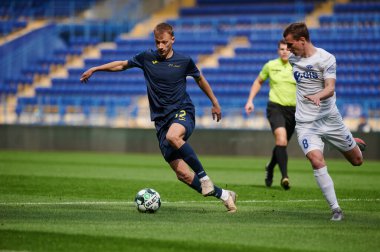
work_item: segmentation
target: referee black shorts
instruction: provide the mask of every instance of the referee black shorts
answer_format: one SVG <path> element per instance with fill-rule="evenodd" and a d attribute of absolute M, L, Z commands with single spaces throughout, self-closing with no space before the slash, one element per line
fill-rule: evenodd
<path fill-rule="evenodd" d="M 273 133 L 277 128 L 282 127 L 286 128 L 287 136 L 287 140 L 289 141 L 291 137 L 294 132 L 296 122 L 295 121 L 295 106 L 283 106 L 279 104 L 271 102 L 268 102 L 267 107 L 267 118 L 270 124 Z"/>

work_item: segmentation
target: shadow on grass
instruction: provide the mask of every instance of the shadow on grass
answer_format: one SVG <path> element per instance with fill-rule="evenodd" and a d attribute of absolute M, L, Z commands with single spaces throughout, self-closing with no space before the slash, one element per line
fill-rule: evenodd
<path fill-rule="evenodd" d="M 219 241 L 211 242 L 200 242 L 175 240 L 162 240 L 154 239 L 154 233 L 148 231 L 146 237 L 138 238 L 115 237 L 103 236 L 94 236 L 75 234 L 71 234 L 44 232 L 0 230 L 0 249 L 12 251 L 20 250 L 31 251 L 119 251 L 132 251 L 136 252 L 145 251 L 171 251 L 175 252 L 180 251 L 195 251 L 199 252 L 206 251 L 230 252 L 231 251 L 272 251 L 276 252 L 297 251 L 293 250 L 256 246 L 245 246 L 237 244 L 233 244 L 223 243 Z"/>

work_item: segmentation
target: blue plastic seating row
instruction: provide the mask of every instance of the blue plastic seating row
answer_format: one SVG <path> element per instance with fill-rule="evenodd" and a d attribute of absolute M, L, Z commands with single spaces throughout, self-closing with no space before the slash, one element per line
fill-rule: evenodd
<path fill-rule="evenodd" d="M 175 42 L 175 46 L 194 45 L 224 45 L 228 43 L 228 38 L 226 37 L 221 37 L 219 38 L 211 38 L 206 40 L 204 39 L 198 39 L 186 40 L 182 40 L 177 38 Z M 119 38 L 115 40 L 116 43 L 118 48 L 127 48 L 140 47 L 144 46 L 147 48 L 154 48 L 155 46 L 153 38 L 141 39 L 123 39 Z M 175 32 L 175 36 L 177 37 L 177 32 Z"/>
<path fill-rule="evenodd" d="M 17 89 L 18 90 L 16 86 L 9 86 L 5 84 L 0 84 L 0 94 L 4 94 L 8 95 L 11 94 L 15 95 L 17 93 Z"/>
<path fill-rule="evenodd" d="M 252 4 L 240 5 L 216 5 L 197 7 L 182 8 L 180 11 L 180 16 L 190 16 L 213 15 L 237 15 L 238 12 L 240 15 L 249 14 L 275 14 L 292 13 L 296 14 L 298 10 L 297 5 L 293 4 L 282 4 L 274 5 L 270 4 L 264 5 L 263 4 L 259 5 Z M 303 9 L 306 14 L 313 10 L 314 6 L 313 4 L 304 4 Z"/>
<path fill-rule="evenodd" d="M 131 103 L 131 98 L 129 97 L 115 98 L 117 97 L 99 97 L 77 96 L 64 97 L 60 96 L 38 96 L 36 97 L 18 98 L 18 102 L 15 111 L 18 116 L 28 107 L 32 106 L 33 107 L 52 107 L 50 106 L 58 107 L 60 115 L 65 115 L 67 107 L 75 107 L 80 109 L 87 117 L 91 112 L 91 108 L 95 108 L 104 107 L 106 111 L 108 117 L 114 117 L 116 114 L 116 109 L 119 107 L 128 107 Z"/>
<path fill-rule="evenodd" d="M 7 20 L 0 20 L 0 35 L 7 35 L 16 30 L 19 29 L 25 28 L 27 25 L 27 21 L 8 20 Z"/>
<path fill-rule="evenodd" d="M 243 72 L 228 71 L 224 72 L 215 72 L 211 73 L 207 72 L 203 72 L 203 73 L 207 79 L 210 79 L 217 80 L 217 82 L 211 84 L 215 85 L 219 83 L 219 79 L 222 79 L 223 82 L 223 78 L 235 77 L 236 78 L 245 81 L 242 83 L 247 83 L 246 79 L 251 79 L 252 81 L 256 78 L 260 71 L 261 70 L 251 70 L 251 71 L 243 73 Z"/>
<path fill-rule="evenodd" d="M 43 75 L 45 75 L 49 74 L 50 71 L 49 66 L 33 65 L 35 66 L 29 66 L 21 70 L 22 74 L 27 75 L 25 76 L 37 74 Z"/>
<path fill-rule="evenodd" d="M 375 33 L 373 27 L 361 27 L 346 26 L 342 27 L 336 27 L 338 28 L 331 27 L 327 27 L 311 28 L 310 31 L 311 34 L 320 35 L 320 39 L 330 38 L 337 37 L 344 37 L 348 39 L 352 39 L 357 40 L 359 39 L 355 36 L 352 36 L 352 33 L 356 32 L 364 34 L 371 34 Z M 337 29 L 339 30 L 339 33 L 336 33 Z M 328 35 L 326 36 L 321 36 L 323 35 Z"/>
<path fill-rule="evenodd" d="M 254 79 L 250 76 L 241 76 L 223 75 L 219 75 L 221 76 L 215 75 L 216 76 L 209 75 L 211 76 L 206 76 L 207 80 L 214 86 L 219 85 L 230 85 L 231 87 L 235 87 L 237 86 L 246 84 L 247 85 L 252 84 L 253 80 Z M 195 81 L 191 78 L 189 78 L 187 82 L 190 84 L 194 83 Z"/>
<path fill-rule="evenodd" d="M 242 68 L 251 67 L 255 69 L 258 68 L 262 68 L 265 62 L 241 62 L 237 63 L 235 62 L 231 62 L 226 60 L 224 61 L 219 61 L 219 67 L 226 68 Z"/>
<path fill-rule="evenodd" d="M 86 70 L 87 69 L 91 67 L 100 65 L 108 63 L 111 61 L 120 60 L 127 60 L 134 56 L 135 55 L 119 54 L 121 55 L 117 55 L 113 56 L 114 55 L 107 56 L 101 57 L 103 58 L 95 59 L 89 58 L 84 60 L 85 66 Z M 190 57 L 196 62 L 199 55 L 197 54 L 184 53 Z"/>
<path fill-rule="evenodd" d="M 336 93 L 338 96 L 347 97 L 355 96 L 359 96 L 364 98 L 375 97 L 379 98 L 380 96 L 380 90 L 378 89 L 373 88 L 373 89 L 359 87 L 353 88 L 337 87 L 336 89 Z"/>
<path fill-rule="evenodd" d="M 259 64 L 263 64 L 267 62 L 268 61 L 268 57 L 245 57 L 241 56 L 243 57 L 231 58 L 219 58 L 219 63 L 222 64 Z"/>
<path fill-rule="evenodd" d="M 272 4 L 270 5 L 289 4 L 295 4 L 295 0 L 274 0 L 269 2 L 271 3 L 265 3 L 264 4 L 262 0 L 233 0 L 235 1 L 227 0 L 198 0 L 196 1 L 198 6 L 210 5 L 214 6 L 215 5 L 233 5 L 248 4 L 263 5 L 267 5 Z M 319 3 L 324 2 L 324 0 L 312 0 L 307 2 L 315 4 Z"/>
<path fill-rule="evenodd" d="M 216 96 L 222 95 L 228 95 L 231 97 L 248 97 L 248 96 L 250 89 L 250 85 L 234 85 L 236 86 L 227 85 L 221 86 L 215 85 L 214 87 L 213 85 L 213 90 Z M 188 88 L 188 92 L 190 96 L 197 95 L 204 95 L 203 91 L 198 87 L 199 88 L 193 87 L 195 88 Z M 269 87 L 267 86 L 263 86 L 259 93 L 258 92 L 257 96 L 268 96 L 269 91 Z"/>
<path fill-rule="evenodd" d="M 365 53 L 375 51 L 380 51 L 380 44 L 374 41 L 366 42 L 355 41 L 351 42 L 341 42 L 337 41 L 333 42 L 333 41 L 329 42 L 316 40 L 313 39 L 312 41 L 315 46 L 324 48 L 327 50 L 333 50 L 338 52 L 343 51 L 353 51 L 357 52 L 357 51 Z M 237 53 L 251 53 L 272 52 L 276 52 L 278 40 L 274 41 L 267 43 L 256 41 L 251 41 L 251 47 L 245 48 L 236 48 L 235 51 Z"/>
<path fill-rule="evenodd" d="M 45 17 L 68 17 L 75 12 L 83 11 L 97 0 L 83 0 L 79 1 L 75 0 L 43 0 L 45 1 L 37 0 L 18 0 L 16 1 L 0 1 L 0 13 L 14 17 L 32 17 L 36 18 Z"/>
<path fill-rule="evenodd" d="M 132 46 L 126 45 L 121 45 L 123 46 L 119 46 L 115 49 L 102 49 L 102 53 L 105 52 L 122 51 L 120 52 L 131 54 L 137 54 L 137 53 L 152 49 L 152 50 L 156 50 L 156 49 L 155 45 L 146 46 L 144 45 L 136 45 Z M 176 44 L 174 47 L 175 50 L 180 51 L 202 51 L 206 49 L 207 50 L 211 49 L 215 47 L 215 45 L 210 43 L 208 44 L 199 44 L 195 42 L 190 43 L 190 41 L 186 44 Z"/>
<path fill-rule="evenodd" d="M 72 105 L 83 106 L 90 105 L 103 106 L 110 105 L 123 106 L 127 106 L 131 104 L 131 97 L 126 96 L 120 97 L 100 97 L 78 96 L 62 96 L 49 95 L 45 96 L 25 97 L 18 97 L 18 104 L 21 105 L 61 105 L 59 104 L 66 105 Z"/>
<path fill-rule="evenodd" d="M 99 43 L 100 42 L 99 38 L 95 37 L 86 38 L 84 37 L 73 37 L 72 39 L 71 37 L 69 43 L 71 47 L 78 47 L 93 46 Z"/>
<path fill-rule="evenodd" d="M 379 13 L 380 11 L 380 3 L 378 2 L 372 1 L 374 2 L 357 2 L 341 4 L 335 4 L 334 7 L 334 13 L 357 13 L 355 12 L 368 13 L 375 12 Z"/>
<path fill-rule="evenodd" d="M 234 58 L 219 58 L 219 63 L 222 64 L 257 64 L 261 63 L 263 64 L 267 62 L 267 61 L 272 58 L 265 55 L 260 55 L 256 56 L 242 56 Z M 379 58 L 376 54 L 374 55 L 365 55 L 361 57 L 360 58 L 348 55 L 340 54 L 342 55 L 336 55 L 336 57 L 338 64 L 342 63 L 371 64 L 380 64 L 380 56 Z"/>
<path fill-rule="evenodd" d="M 336 14 L 332 16 L 320 16 L 319 20 L 321 24 L 330 23 L 366 23 L 368 22 L 380 24 L 380 14 L 378 13 L 374 15 L 369 14 L 354 14 L 350 13 L 352 14 Z"/>
<path fill-rule="evenodd" d="M 29 76 L 24 76 L 20 77 L 8 78 L 4 80 L 4 85 L 8 87 L 16 87 L 16 89 L 19 84 L 27 84 L 29 85 L 33 83 L 33 77 Z"/>
<path fill-rule="evenodd" d="M 175 46 L 174 49 L 176 52 L 180 52 L 186 54 L 212 54 L 214 50 L 215 49 L 211 46 L 203 46 L 195 45 L 190 47 L 188 46 Z M 136 54 L 146 50 L 147 48 L 143 47 L 139 48 L 135 47 L 136 48 L 126 49 L 118 49 L 120 48 L 114 49 L 102 49 L 101 52 L 102 56 L 111 56 L 122 57 L 125 55 L 132 56 Z"/>
<path fill-rule="evenodd" d="M 59 57 L 55 56 L 53 57 L 44 57 L 37 60 L 37 63 L 41 65 L 64 65 L 66 62 L 66 60 L 64 56 Z"/>
<path fill-rule="evenodd" d="M 142 85 L 138 85 L 136 86 L 124 86 L 120 87 L 106 86 L 94 86 L 90 87 L 84 86 L 64 86 L 49 88 L 36 88 L 36 94 L 41 95 L 80 95 L 97 96 L 112 95 L 116 96 L 135 95 L 140 95 L 146 93 L 146 88 Z"/>
<path fill-rule="evenodd" d="M 54 52 L 54 55 L 59 56 L 57 57 L 61 56 L 74 55 L 78 55 L 82 54 L 82 49 L 73 48 L 69 48 L 63 49 L 64 48 L 60 49 L 56 49 Z"/>
<path fill-rule="evenodd" d="M 217 74 L 221 75 L 228 74 L 251 74 L 249 73 L 260 71 L 262 68 L 262 66 L 256 67 L 254 67 L 246 65 L 247 66 L 237 66 L 239 67 L 231 66 L 220 66 L 217 68 L 203 68 L 202 71 L 205 76 L 206 74 L 206 78 L 209 74 Z"/>
<path fill-rule="evenodd" d="M 234 27 L 238 28 L 239 26 L 244 25 L 268 23 L 285 23 L 296 18 L 296 16 L 292 14 L 278 14 L 274 16 L 264 14 L 246 15 L 243 14 L 239 15 L 229 16 L 229 19 L 222 16 L 199 16 L 183 17 L 173 20 L 167 21 L 179 30 L 188 28 L 190 27 L 196 29 L 206 29 L 204 28 L 222 29 L 228 27 Z"/>

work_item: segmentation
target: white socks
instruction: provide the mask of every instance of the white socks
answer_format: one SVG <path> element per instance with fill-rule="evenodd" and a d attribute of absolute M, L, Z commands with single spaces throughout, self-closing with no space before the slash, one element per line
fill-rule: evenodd
<path fill-rule="evenodd" d="M 227 200 L 229 196 L 229 192 L 227 190 L 223 189 L 222 188 L 222 193 L 220 199 L 224 201 L 226 201 Z"/>
<path fill-rule="evenodd" d="M 199 179 L 201 182 L 206 180 L 210 180 L 210 179 L 207 175 Z"/>
<path fill-rule="evenodd" d="M 331 209 L 335 209 L 339 207 L 337 200 L 337 199 L 334 188 L 334 184 L 329 174 L 328 173 L 326 165 L 325 167 L 315 170 L 314 171 L 314 175 L 318 185 L 320 188 Z"/>

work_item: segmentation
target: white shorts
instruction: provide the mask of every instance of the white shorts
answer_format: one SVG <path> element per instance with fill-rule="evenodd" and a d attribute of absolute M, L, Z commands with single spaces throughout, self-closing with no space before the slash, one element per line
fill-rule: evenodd
<path fill-rule="evenodd" d="M 305 155 L 309 152 L 316 149 L 320 150 L 323 154 L 324 148 L 324 144 L 327 143 L 331 145 L 337 149 L 342 152 L 346 152 L 352 149 L 357 145 L 350 131 L 344 124 L 341 116 L 338 112 L 337 114 L 333 114 L 311 122 L 296 122 L 296 130 L 299 144 Z"/>

